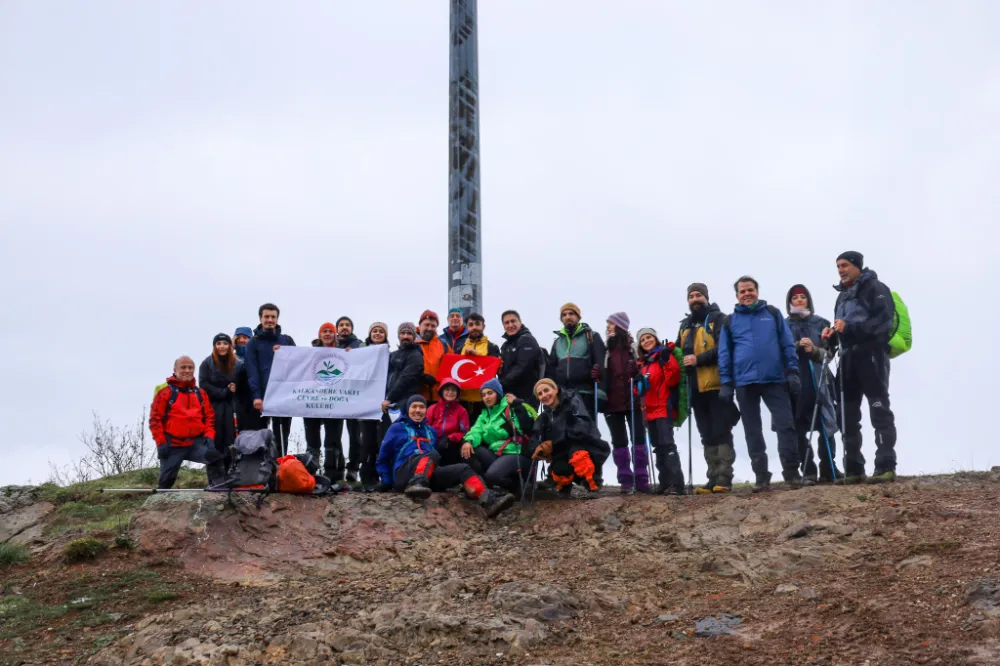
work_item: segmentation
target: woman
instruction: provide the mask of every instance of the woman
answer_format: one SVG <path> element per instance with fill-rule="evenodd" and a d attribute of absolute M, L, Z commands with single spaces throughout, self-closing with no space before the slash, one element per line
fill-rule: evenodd
<path fill-rule="evenodd" d="M 441 454 L 435 446 L 437 439 L 435 431 L 426 421 L 427 404 L 425 398 L 419 394 L 410 397 L 406 402 L 404 414 L 389 427 L 380 449 L 377 465 L 382 484 L 381 489 L 393 489 L 404 492 L 406 496 L 416 501 L 427 499 L 433 491 L 443 491 L 460 484 L 467 498 L 477 500 L 484 507 L 487 517 L 491 518 L 513 505 L 514 495 L 488 490 L 482 478 L 467 464 L 441 465 Z"/>
<path fill-rule="evenodd" d="M 605 389 L 608 397 L 605 419 L 611 434 L 613 457 L 617 470 L 617 477 L 622 494 L 630 494 L 635 490 L 642 493 L 649 493 L 648 462 L 642 418 L 635 418 L 637 409 L 633 396 L 631 380 L 637 372 L 637 365 L 633 342 L 628 329 L 631 321 L 625 312 L 617 312 L 607 318 L 607 342 L 606 349 L 607 385 Z M 634 456 L 634 473 L 630 451 L 630 445 Z"/>
<path fill-rule="evenodd" d="M 202 361 L 199 368 L 199 385 L 207 394 L 215 414 L 215 449 L 224 456 L 225 467 L 228 472 L 230 462 L 230 448 L 235 441 L 236 429 L 235 419 L 237 410 L 236 391 L 242 368 L 242 361 L 236 358 L 231 339 L 226 333 L 218 333 L 213 340 L 213 353 Z"/>
<path fill-rule="evenodd" d="M 320 461 L 320 451 L 322 443 L 323 455 L 323 474 L 334 483 L 342 482 L 345 478 L 345 462 L 342 450 L 341 438 L 342 430 L 337 428 L 338 419 L 305 417 L 303 418 L 307 451 L 318 465 Z M 333 323 L 325 322 L 320 326 L 317 339 L 312 340 L 312 347 L 336 347 L 337 328 Z"/>
<path fill-rule="evenodd" d="M 528 475 L 531 463 L 524 449 L 529 443 L 536 413 L 531 406 L 511 394 L 503 396 L 503 387 L 497 378 L 485 382 L 480 390 L 483 408 L 476 422 L 464 437 L 461 452 L 462 459 L 469 460 L 475 457 L 484 472 L 485 481 L 489 487 L 500 487 L 512 492 L 518 490 Z"/>
<path fill-rule="evenodd" d="M 365 492 L 370 492 L 375 490 L 379 482 L 379 478 L 376 465 L 380 445 L 392 421 L 384 411 L 381 420 L 361 420 L 361 452 L 360 481 Z M 388 326 L 382 322 L 373 322 L 369 328 L 367 337 L 362 344 L 363 348 L 379 345 L 389 345 L 387 334 Z"/>
<path fill-rule="evenodd" d="M 815 314 L 810 292 L 804 285 L 798 284 L 789 289 L 786 298 L 787 321 L 796 347 L 802 388 L 798 398 L 793 398 L 793 409 L 798 441 L 799 456 L 804 463 L 803 477 L 822 483 L 831 483 L 838 479 L 844 479 L 843 474 L 831 461 L 831 456 L 836 457 L 836 444 L 834 434 L 837 430 L 836 408 L 834 404 L 832 378 L 828 375 L 825 379 L 821 377 L 825 351 L 819 346 L 823 329 L 830 327 L 829 321 Z M 809 444 L 810 428 L 815 428 L 819 434 L 818 446 L 820 462 L 818 474 L 813 451 Z M 816 401 L 816 386 L 820 387 L 820 406 L 814 426 L 812 417 Z"/>
<path fill-rule="evenodd" d="M 679 399 L 680 366 L 673 354 L 674 343 L 660 344 L 656 331 L 650 327 L 639 330 L 639 346 L 642 358 L 636 383 L 637 394 L 642 397 L 644 418 L 649 431 L 649 436 L 655 456 L 659 480 L 655 494 L 685 495 L 685 485 L 682 468 L 674 438 L 674 423 L 677 416 L 677 403 Z"/>
<path fill-rule="evenodd" d="M 460 388 L 457 382 L 451 379 L 445 379 L 439 386 L 439 401 L 429 407 L 427 414 L 427 420 L 437 435 L 443 464 L 452 464 L 464 462 L 469 458 L 461 456 L 461 445 L 464 437 L 469 431 L 469 416 L 467 410 L 458 400 L 460 393 Z M 475 471 L 481 472 L 473 465 Z"/>
<path fill-rule="evenodd" d="M 590 493 L 596 494 L 600 488 L 595 480 L 595 473 L 610 454 L 610 446 L 600 438 L 600 434 L 583 401 L 577 393 L 570 389 L 561 389 L 553 380 L 546 378 L 536 382 L 534 393 L 546 410 L 539 414 L 534 423 L 532 437 L 532 460 L 546 460 L 551 462 L 551 476 L 558 492 L 568 495 L 575 480 L 582 483 Z"/>

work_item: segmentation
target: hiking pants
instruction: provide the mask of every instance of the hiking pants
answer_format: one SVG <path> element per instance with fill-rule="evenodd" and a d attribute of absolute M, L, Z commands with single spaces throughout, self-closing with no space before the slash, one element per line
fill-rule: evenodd
<path fill-rule="evenodd" d="M 288 446 L 292 417 L 283 417 L 273 416 L 271 417 L 265 417 L 270 419 L 270 426 L 275 437 L 275 444 L 277 451 L 278 457 L 286 455 L 288 451 Z"/>
<path fill-rule="evenodd" d="M 360 469 L 361 455 L 361 427 L 358 419 L 331 419 L 333 423 L 333 439 L 337 457 L 337 478 L 343 479 L 346 471 L 356 472 Z M 348 456 L 346 460 L 343 451 L 342 438 L 345 422 L 347 427 L 348 437 Z"/>
<path fill-rule="evenodd" d="M 360 480 L 365 487 L 379 484 L 379 478 L 376 468 L 376 463 L 379 450 L 386 431 L 391 423 L 391 419 L 384 413 L 381 420 L 360 420 L 361 459 L 360 468 Z"/>
<path fill-rule="evenodd" d="M 739 405 L 752 468 L 758 478 L 769 478 L 768 461 L 762 423 L 760 405 L 762 400 L 771 414 L 773 428 L 777 433 L 779 458 L 781 462 L 784 478 L 787 480 L 799 477 L 799 464 L 797 434 L 795 428 L 790 396 L 785 383 L 769 383 L 767 384 L 752 384 L 735 388 L 735 394 Z"/>
<path fill-rule="evenodd" d="M 690 393 L 691 404 L 700 438 L 704 449 L 708 481 L 714 485 L 732 486 L 733 467 L 736 457 L 732 432 L 736 408 L 733 404 L 718 398 L 718 390 L 712 391 Z"/>
<path fill-rule="evenodd" d="M 605 420 L 611 435 L 611 444 L 614 449 L 633 446 L 642 446 L 645 439 L 645 430 L 639 407 L 636 403 L 636 417 L 634 425 L 631 413 L 625 413 L 605 414 Z M 633 439 L 628 438 L 631 432 Z"/>
<path fill-rule="evenodd" d="M 323 451 L 323 475 L 335 482 L 343 480 L 343 474 L 337 475 L 338 467 L 341 456 L 339 437 L 336 436 L 335 419 L 313 418 L 304 418 L 305 436 L 307 451 L 318 463 L 320 459 L 321 442 Z"/>
<path fill-rule="evenodd" d="M 231 461 L 230 448 L 234 443 L 236 435 L 235 416 L 235 399 L 212 403 L 215 416 L 215 432 L 214 445 L 217 451 L 223 456 L 224 468 L 228 471 Z"/>
<path fill-rule="evenodd" d="M 649 429 L 649 435 L 656 461 L 656 467 L 659 474 L 659 485 L 683 491 L 685 483 L 679 455 L 675 442 L 673 420 L 665 418 L 659 418 L 646 422 Z"/>
<path fill-rule="evenodd" d="M 483 476 L 487 487 L 500 487 L 510 492 L 520 492 L 522 482 L 518 478 L 519 469 L 522 478 L 526 481 L 529 475 L 531 464 L 530 458 L 520 455 L 506 454 L 499 456 L 485 446 L 479 446 L 474 449 L 474 458 L 478 461 L 484 471 Z"/>
<path fill-rule="evenodd" d="M 549 470 L 557 489 L 561 489 L 569 485 L 577 478 L 582 479 L 590 490 L 598 490 L 599 486 L 595 480 L 596 467 L 591 455 L 586 449 L 577 448 L 558 456 L 554 455 Z"/>
<path fill-rule="evenodd" d="M 843 424 L 844 463 L 846 476 L 855 476 L 865 473 L 865 459 L 862 453 L 861 410 L 862 396 L 868 399 L 870 421 L 875 433 L 876 448 L 875 463 L 876 473 L 896 470 L 895 444 L 897 435 L 889 399 L 889 380 L 890 366 L 887 353 L 879 350 L 847 350 L 843 357 L 844 367 L 838 375 L 844 378 L 844 410 L 847 424 Z"/>
<path fill-rule="evenodd" d="M 395 489 L 402 492 L 414 478 L 422 477 L 432 491 L 442 492 L 460 484 L 467 496 L 472 499 L 477 499 L 486 489 L 484 481 L 467 464 L 439 465 L 441 457 L 437 450 L 432 450 L 426 453 L 412 455 L 395 472 Z"/>
<path fill-rule="evenodd" d="M 168 489 L 173 487 L 183 462 L 188 461 L 205 464 L 210 487 L 221 484 L 225 478 L 224 456 L 216 449 L 213 441 L 203 437 L 199 437 L 189 446 L 172 446 L 169 442 L 156 447 L 160 465 L 160 470 L 158 482 L 158 489 Z"/>

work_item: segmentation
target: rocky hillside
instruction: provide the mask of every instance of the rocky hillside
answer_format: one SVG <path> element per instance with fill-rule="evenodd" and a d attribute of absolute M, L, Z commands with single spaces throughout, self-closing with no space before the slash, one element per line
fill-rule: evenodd
<path fill-rule="evenodd" d="M 542 499 L 534 506 L 486 522 L 478 508 L 452 494 L 438 495 L 419 506 L 398 495 L 349 494 L 326 498 L 271 496 L 258 508 L 250 496 L 226 497 L 197 491 L 141 497 L 99 495 L 93 486 L 75 489 L 5 489 L 0 498 L 0 664 L 181 664 L 252 666 L 256 664 L 788 664 L 880 666 L 916 664 L 1000 664 L 1000 471 L 911 479 L 887 486 L 822 487 L 752 496 L 745 489 L 730 496 L 675 498 L 607 495 L 593 500 Z"/>

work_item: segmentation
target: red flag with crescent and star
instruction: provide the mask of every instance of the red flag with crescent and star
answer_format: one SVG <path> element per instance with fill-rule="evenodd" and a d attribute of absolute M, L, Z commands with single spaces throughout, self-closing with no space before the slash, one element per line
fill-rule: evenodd
<path fill-rule="evenodd" d="M 442 358 L 439 368 L 437 379 L 439 383 L 447 379 L 453 380 L 463 389 L 479 389 L 487 381 L 496 377 L 501 365 L 501 359 L 496 357 L 469 355 L 445 354 Z"/>

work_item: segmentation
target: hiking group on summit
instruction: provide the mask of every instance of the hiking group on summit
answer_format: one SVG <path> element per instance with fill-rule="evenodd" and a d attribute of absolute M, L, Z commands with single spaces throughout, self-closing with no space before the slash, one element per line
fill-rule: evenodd
<path fill-rule="evenodd" d="M 562 327 L 546 353 L 513 309 L 502 314 L 504 344 L 498 347 L 486 337 L 484 316 L 450 310 L 446 330 L 438 335 L 438 316 L 431 310 L 397 328 L 398 348 L 391 352 L 382 420 L 304 418 L 307 452 L 332 482 L 359 482 L 363 491 L 399 491 L 416 500 L 458 486 L 491 516 L 514 504 L 514 494 L 535 480 L 536 464 L 549 463 L 543 483 L 567 496 L 576 484 L 589 494 L 603 486 L 601 470 L 608 456 L 613 456 L 621 491 L 677 495 L 688 493 L 674 434 L 692 410 L 704 450 L 708 480 L 695 493 L 726 493 L 732 488 L 735 453 L 732 430 L 742 419 L 757 492 L 769 490 L 771 478 L 760 407 L 762 401 L 770 413 L 784 482 L 791 488 L 836 481 L 855 483 L 866 481 L 861 429 L 861 399 L 867 397 L 876 446 L 873 482 L 893 481 L 896 467 L 896 430 L 889 400 L 889 360 L 911 348 L 911 327 L 904 303 L 867 268 L 860 253 L 848 251 L 836 258 L 840 279 L 833 323 L 816 314 L 810 290 L 798 283 L 787 291 L 784 314 L 758 297 L 758 281 L 745 275 L 733 284 L 738 303 L 731 314 L 724 314 L 701 282 L 687 287 L 688 314 L 682 321 L 675 341 L 665 341 L 653 328 L 640 328 L 633 339 L 630 318 L 622 311 L 607 317 L 606 340 L 582 320 L 580 308 L 568 302 L 559 310 Z M 259 327 L 215 336 L 212 353 L 201 363 L 196 384 L 193 361 L 184 355 L 175 362 L 173 375 L 156 390 L 149 420 L 161 465 L 159 488 L 171 488 L 185 459 L 206 464 L 210 488 L 226 481 L 237 433 L 271 429 L 278 456 L 286 455 L 292 418 L 261 416 L 275 350 L 296 343 L 280 330 L 278 306 L 268 303 L 259 308 Z M 349 316 L 321 325 L 312 346 L 346 349 L 388 344 L 388 325 L 374 322 L 360 341 Z M 498 376 L 471 390 L 437 374 L 445 354 L 499 357 Z M 843 472 L 836 466 L 836 431 L 843 432 Z M 602 439 L 595 418 L 602 412 L 611 435 L 610 445 Z M 340 440 L 346 426 L 349 444 L 346 458 Z M 818 465 L 812 445 L 812 433 L 818 434 Z"/>

